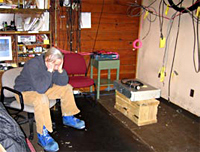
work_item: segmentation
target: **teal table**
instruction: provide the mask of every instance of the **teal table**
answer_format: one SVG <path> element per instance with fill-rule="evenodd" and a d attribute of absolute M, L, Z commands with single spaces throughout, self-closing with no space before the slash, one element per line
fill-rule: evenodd
<path fill-rule="evenodd" d="M 119 59 L 117 60 L 99 60 L 91 59 L 91 71 L 90 76 L 93 80 L 93 67 L 97 68 L 98 71 L 97 76 L 97 80 L 95 80 L 95 82 L 97 89 L 97 99 L 99 99 L 100 93 L 100 86 L 109 86 L 113 84 L 113 81 L 111 79 L 111 74 L 110 70 L 113 69 L 117 69 L 116 78 L 116 80 L 119 80 L 120 61 Z M 108 70 L 108 75 L 107 79 L 101 79 L 101 70 Z M 90 90 L 92 93 L 92 87 L 91 85 Z"/>

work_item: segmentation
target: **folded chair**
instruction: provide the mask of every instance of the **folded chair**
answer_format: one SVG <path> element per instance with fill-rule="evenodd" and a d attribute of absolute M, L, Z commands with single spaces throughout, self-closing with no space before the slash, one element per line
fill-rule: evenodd
<path fill-rule="evenodd" d="M 70 83 L 73 87 L 74 88 L 82 88 L 89 87 L 93 85 L 95 89 L 95 94 L 94 99 L 95 97 L 95 104 L 97 100 L 96 95 L 96 86 L 94 82 L 94 80 L 87 76 L 87 68 L 86 63 L 84 58 L 81 54 L 75 53 L 67 53 L 65 54 L 64 55 L 64 60 L 63 67 L 66 71 L 69 77 L 69 85 Z"/>
<path fill-rule="evenodd" d="M 22 93 L 14 89 L 15 80 L 16 78 L 20 73 L 22 69 L 22 67 L 18 67 L 20 68 L 14 68 L 4 72 L 2 76 L 2 81 L 1 96 L 1 100 L 6 108 L 9 108 L 15 110 L 15 113 L 12 114 L 19 124 L 29 123 L 29 128 L 30 132 L 29 139 L 32 140 L 34 136 L 33 131 L 34 113 L 34 107 L 29 105 L 24 104 Z M 50 100 L 50 108 L 54 106 L 56 104 L 56 100 Z M 20 103 L 15 99 L 15 94 L 19 95 Z M 23 116 L 20 113 L 22 112 L 26 112 L 27 114 L 27 118 Z M 18 121 L 18 118 L 23 118 L 26 119 L 22 121 Z"/>

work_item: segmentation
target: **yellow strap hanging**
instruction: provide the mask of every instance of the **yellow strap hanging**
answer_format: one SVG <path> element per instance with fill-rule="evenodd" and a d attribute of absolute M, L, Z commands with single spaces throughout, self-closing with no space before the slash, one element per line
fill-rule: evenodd
<path fill-rule="evenodd" d="M 199 16 L 200 8 L 200 7 L 198 7 L 196 13 L 197 18 Z"/>
<path fill-rule="evenodd" d="M 160 39 L 160 43 L 159 47 L 162 48 L 164 48 L 165 47 L 166 39 L 165 37 L 161 38 Z"/>
<path fill-rule="evenodd" d="M 167 9 L 166 7 L 165 15 L 167 16 L 169 9 L 169 5 L 167 3 Z"/>
<path fill-rule="evenodd" d="M 149 12 L 147 10 L 146 12 L 143 19 L 146 19 L 147 15 L 148 17 Z"/>
<path fill-rule="evenodd" d="M 163 66 L 160 71 L 160 82 L 164 82 L 165 76 L 165 67 Z"/>

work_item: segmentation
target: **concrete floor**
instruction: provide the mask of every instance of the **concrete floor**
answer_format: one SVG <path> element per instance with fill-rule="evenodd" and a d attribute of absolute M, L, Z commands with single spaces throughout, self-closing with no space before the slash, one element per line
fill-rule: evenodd
<path fill-rule="evenodd" d="M 158 107 L 157 123 L 139 127 L 131 121 L 121 113 L 114 108 L 115 100 L 115 96 L 113 92 L 104 92 L 100 98 L 99 103 L 96 107 L 92 107 L 90 103 L 81 99 L 81 103 L 79 98 L 76 98 L 78 106 L 81 110 L 81 114 L 77 115 L 86 121 L 86 129 L 81 131 L 72 128 L 64 127 L 61 122 L 59 108 L 56 109 L 56 129 L 52 135 L 59 144 L 60 148 L 60 151 L 139 151 L 144 152 L 148 151 L 163 152 L 200 152 L 200 119 L 184 110 L 172 104 L 167 102 L 163 99 L 160 99 L 160 104 Z M 37 152 L 43 150 L 37 143 L 37 138 L 35 132 L 35 137 L 33 141 L 31 141 Z M 26 125 L 21 126 L 28 136 L 28 126 Z"/>
<path fill-rule="evenodd" d="M 158 152 L 200 152 L 200 117 L 195 116 L 190 113 L 171 103 L 169 103 L 163 99 L 159 99 L 160 103 L 158 107 L 158 111 L 157 118 L 158 122 L 157 123 L 139 127 L 118 111 L 114 108 L 115 100 L 114 96 L 107 98 L 106 96 L 102 96 L 100 102 L 107 110 L 130 130 L 135 135 L 142 141 L 145 143 L 155 151 Z"/>
<path fill-rule="evenodd" d="M 93 105 L 94 101 L 93 100 L 87 101 L 84 97 L 80 97 L 76 99 L 77 105 L 81 111 L 76 117 L 85 120 L 86 124 L 86 128 L 83 130 L 79 130 L 72 128 L 64 126 L 63 125 L 61 117 L 61 113 L 59 103 L 56 107 L 52 112 L 55 118 L 56 129 L 54 131 L 51 135 L 57 141 L 59 145 L 59 151 L 63 152 L 68 151 L 103 151 L 101 152 L 108 151 L 145 151 L 149 152 L 154 151 L 137 137 L 125 126 L 121 123 L 112 115 L 99 103 L 95 106 Z M 38 151 L 44 151 L 37 143 L 37 139 L 36 135 L 34 139 L 35 140 L 31 141 L 37 152 Z M 29 135 L 29 129 L 27 124 L 21 126 L 27 135 Z"/>

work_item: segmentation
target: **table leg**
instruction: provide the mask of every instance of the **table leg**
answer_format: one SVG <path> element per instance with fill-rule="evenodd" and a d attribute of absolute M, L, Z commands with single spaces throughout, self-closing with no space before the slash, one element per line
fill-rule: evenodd
<path fill-rule="evenodd" d="M 117 70 L 116 80 L 119 80 L 119 75 L 120 67 L 118 67 Z"/>
<path fill-rule="evenodd" d="M 99 67 L 98 69 L 98 73 L 97 78 L 98 76 L 97 81 L 97 99 L 99 99 L 100 95 L 100 73 L 101 71 Z"/>
<path fill-rule="evenodd" d="M 91 65 L 90 78 L 93 79 L 93 65 L 91 63 Z M 90 92 L 94 91 L 93 90 L 93 88 L 92 90 L 93 86 L 90 87 Z"/>
<path fill-rule="evenodd" d="M 112 70 L 108 69 L 108 82 L 110 85 L 111 75 L 111 71 Z M 109 84 L 108 87 L 108 91 L 112 90 L 111 89 Z"/>

